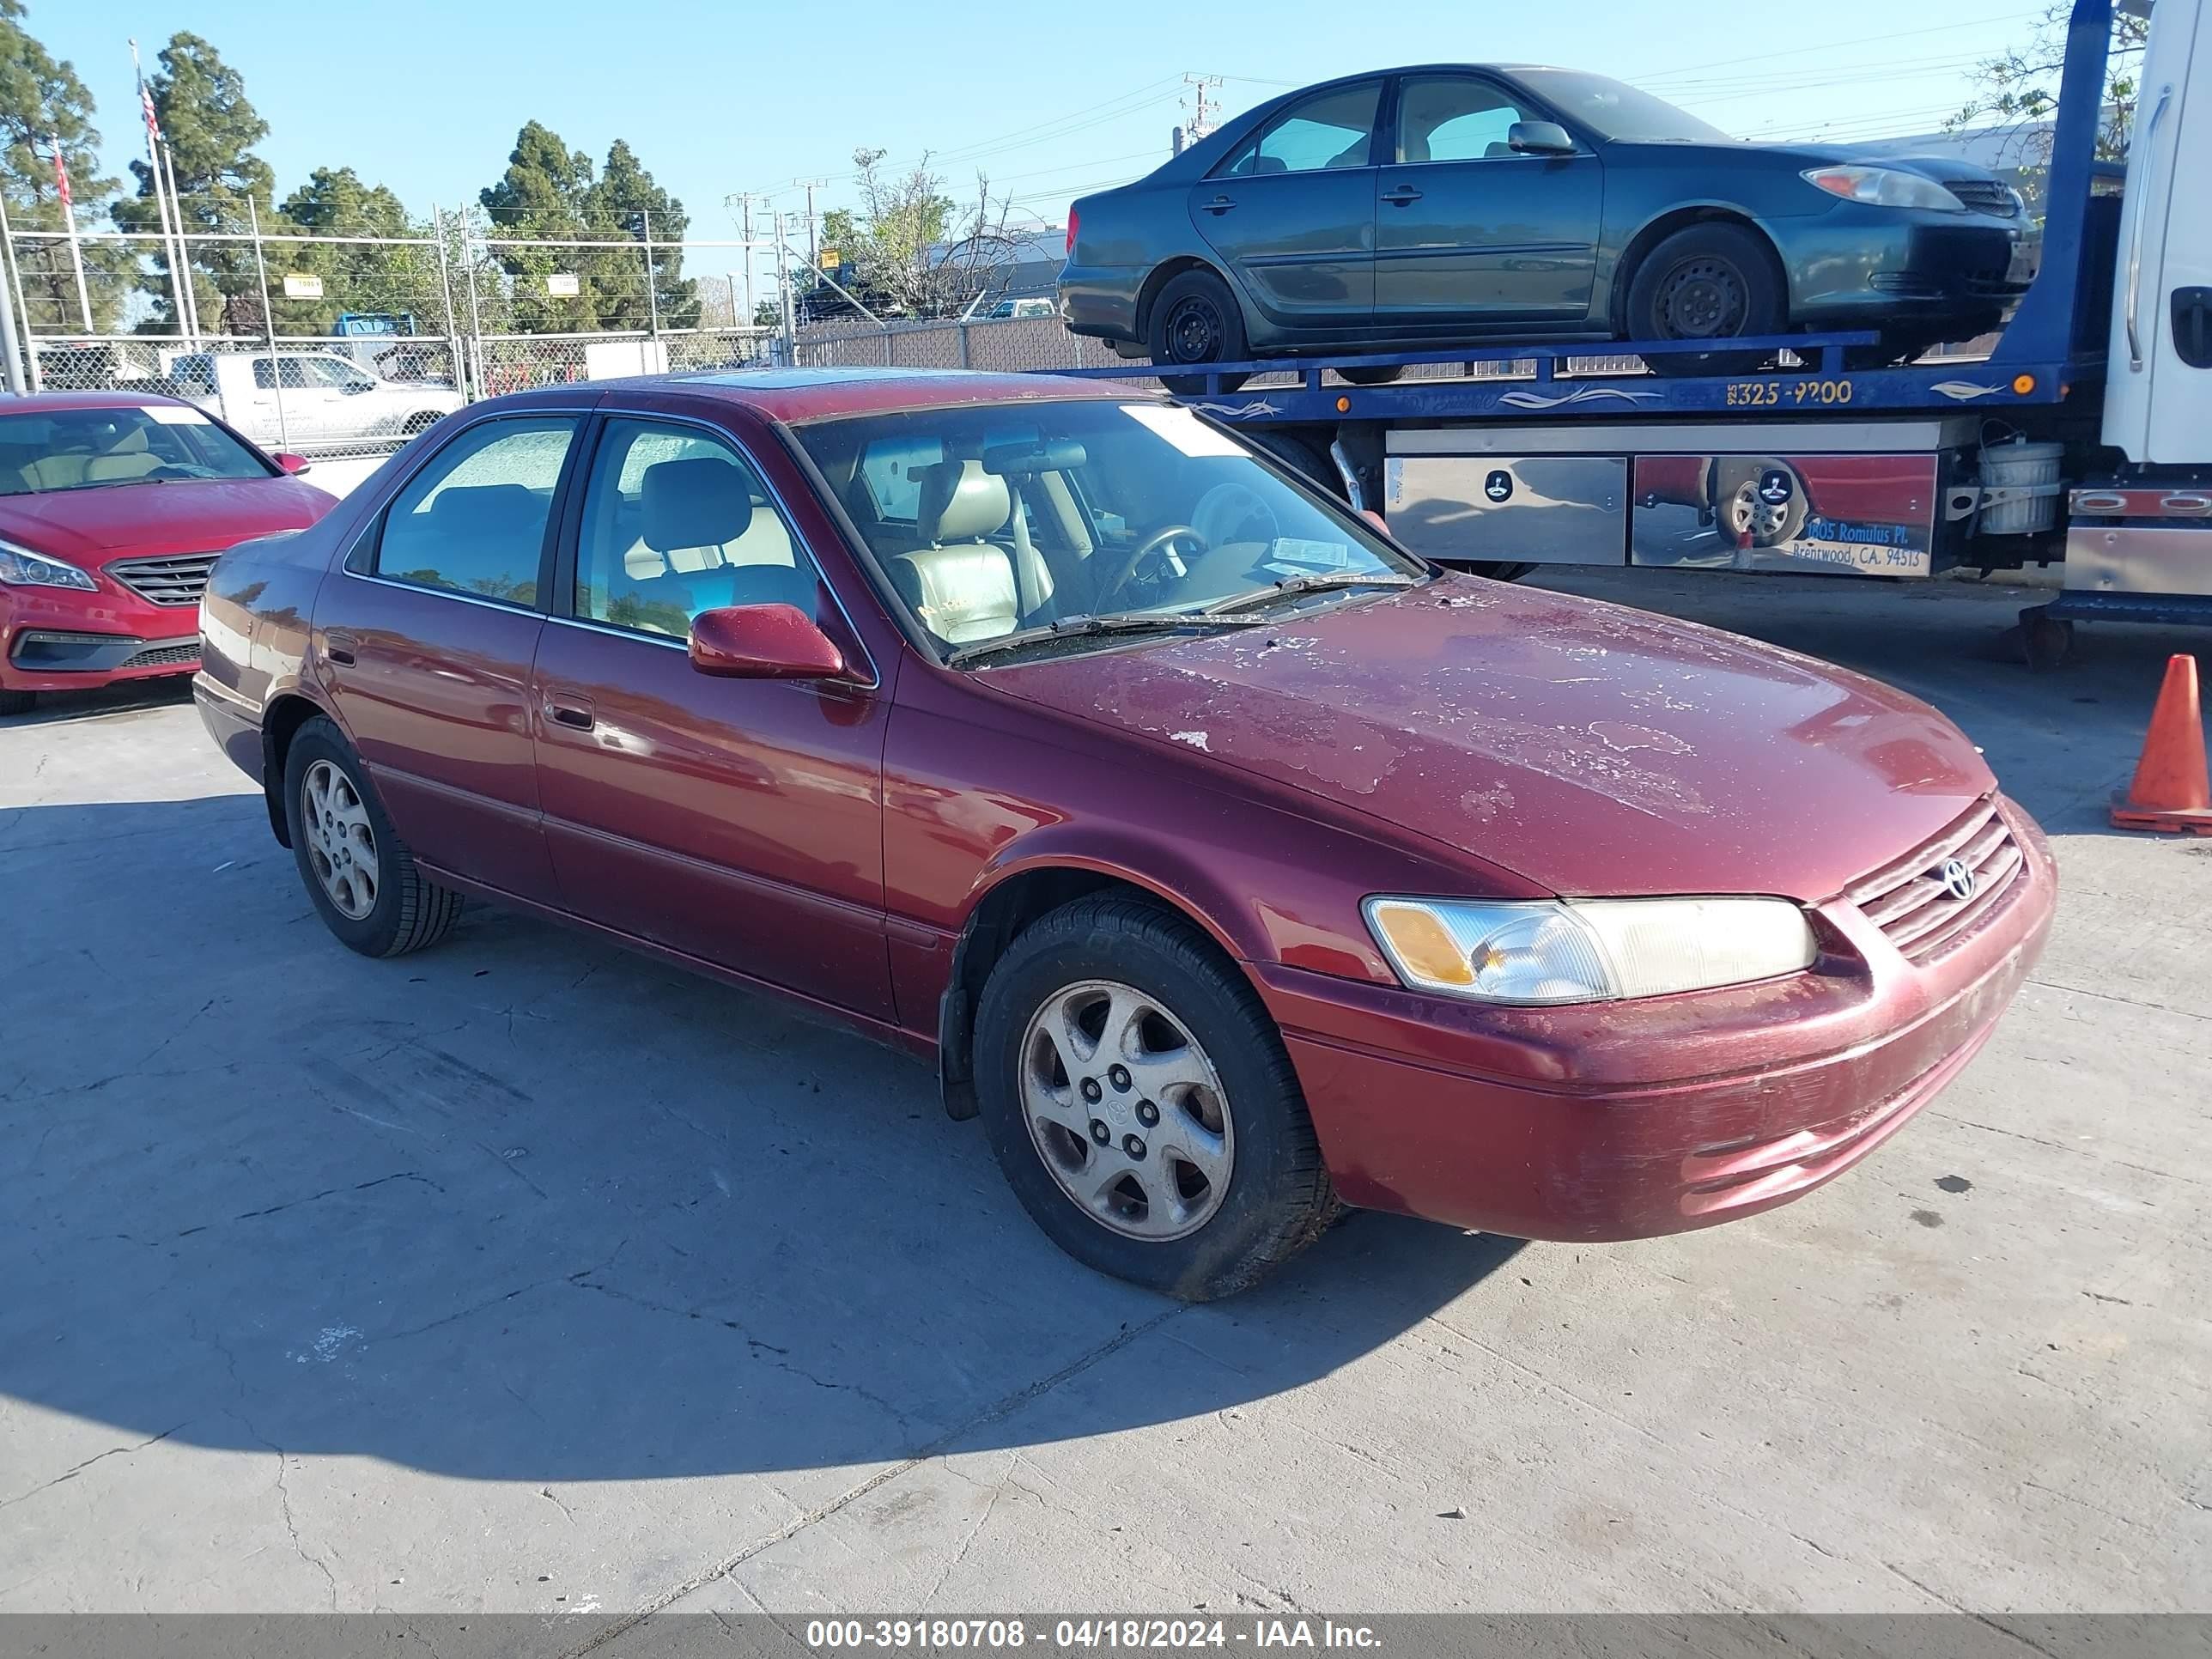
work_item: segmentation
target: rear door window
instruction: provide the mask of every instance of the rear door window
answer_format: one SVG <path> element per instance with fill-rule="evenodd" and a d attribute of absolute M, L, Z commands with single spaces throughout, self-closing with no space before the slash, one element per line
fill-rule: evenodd
<path fill-rule="evenodd" d="M 1272 119 L 1221 171 L 1222 176 L 1246 176 L 1364 167 L 1370 163 L 1370 142 L 1382 85 L 1378 82 L 1333 89 L 1294 105 Z"/>
<path fill-rule="evenodd" d="M 538 605 L 543 551 L 553 499 L 579 424 L 574 417 L 498 419 L 469 428 L 453 440 L 410 480 L 388 507 L 374 558 L 374 574 L 404 582 L 529 606 Z"/>

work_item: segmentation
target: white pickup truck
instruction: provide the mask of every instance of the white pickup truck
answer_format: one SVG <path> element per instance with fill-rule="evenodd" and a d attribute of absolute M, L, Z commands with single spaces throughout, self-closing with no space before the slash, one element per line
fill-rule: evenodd
<path fill-rule="evenodd" d="M 331 352 L 283 353 L 273 361 L 268 353 L 182 352 L 168 363 L 164 389 L 204 406 L 264 448 L 313 452 L 366 441 L 410 437 L 463 404 L 459 393 L 448 386 L 382 380 L 348 358 Z"/>

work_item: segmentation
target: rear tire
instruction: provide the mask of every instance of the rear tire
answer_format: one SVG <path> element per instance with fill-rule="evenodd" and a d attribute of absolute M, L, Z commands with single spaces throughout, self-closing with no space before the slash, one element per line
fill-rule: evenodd
<path fill-rule="evenodd" d="M 1348 383 L 1355 386 L 1370 386 L 1393 383 L 1402 378 L 1404 365 L 1378 365 L 1355 367 L 1340 367 L 1334 372 Z"/>
<path fill-rule="evenodd" d="M 1693 224 L 1666 238 L 1641 260 L 1630 285 L 1626 308 L 1627 338 L 1650 341 L 1716 339 L 1778 333 L 1787 320 L 1784 276 L 1770 246 L 1757 233 L 1729 222 Z M 1653 374 L 1669 377 L 1754 372 L 1771 357 L 1770 352 L 1715 352 L 1666 355 L 1646 359 Z"/>
<path fill-rule="evenodd" d="M 993 969 L 980 1000 L 975 1035 L 976 1085 L 981 1115 L 1005 1176 L 1036 1224 L 1066 1252 L 1093 1269 L 1187 1301 L 1211 1300 L 1247 1289 L 1319 1237 L 1338 1209 L 1297 1080 L 1278 1030 L 1249 983 L 1188 919 L 1134 899 L 1103 897 L 1073 901 L 1024 929 Z"/>
<path fill-rule="evenodd" d="M 318 715 L 300 726 L 287 751 L 283 789 L 288 833 L 303 883 L 324 921 L 342 943 L 364 955 L 380 958 L 405 954 L 436 943 L 449 933 L 461 913 L 461 896 L 422 875 L 404 842 L 397 836 L 368 782 L 362 763 L 333 722 Z"/>
<path fill-rule="evenodd" d="M 1161 370 L 1162 383 L 1177 397 L 1206 392 L 1204 379 L 1169 374 L 1169 368 L 1246 360 L 1249 346 L 1240 306 L 1226 283 L 1210 270 L 1194 270 L 1170 279 L 1154 299 L 1146 323 L 1150 358 Z M 1241 388 L 1248 376 L 1231 374 L 1221 378 L 1220 388 L 1224 393 Z"/>

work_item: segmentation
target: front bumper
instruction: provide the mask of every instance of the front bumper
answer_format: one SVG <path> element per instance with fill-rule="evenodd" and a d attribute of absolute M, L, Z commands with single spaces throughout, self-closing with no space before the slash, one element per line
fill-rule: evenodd
<path fill-rule="evenodd" d="M 1808 221 L 1784 222 L 1778 234 L 1791 283 L 1793 321 L 1824 325 L 1911 319 L 1991 321 L 2025 287 L 2014 267 L 2022 234 L 2020 222 L 1978 214 L 1917 214 L 1850 204 Z"/>
<path fill-rule="evenodd" d="M 100 591 L 0 586 L 0 690 L 60 692 L 196 671 L 199 659 L 197 605 L 163 606 L 110 591 L 105 581 Z"/>
<path fill-rule="evenodd" d="M 2023 813 L 2005 810 L 2027 868 L 2008 902 L 1929 964 L 1910 963 L 1855 908 L 1839 901 L 1819 912 L 1841 945 L 1808 973 L 1755 985 L 1613 1005 L 1547 1009 L 1483 1008 L 1272 965 L 1255 969 L 1299 1076 L 1332 1178 L 1345 1201 L 1515 1237 L 1592 1242 L 1665 1235 L 1755 1213 L 1811 1191 L 1871 1152 L 1955 1077 L 1986 1040 L 2041 951 L 2054 905 L 2056 873 L 2042 836 Z"/>

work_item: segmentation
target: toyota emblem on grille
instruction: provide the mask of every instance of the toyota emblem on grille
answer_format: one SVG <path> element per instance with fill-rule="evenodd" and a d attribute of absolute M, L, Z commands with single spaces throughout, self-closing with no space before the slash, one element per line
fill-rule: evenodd
<path fill-rule="evenodd" d="M 1972 897 L 1976 889 L 1975 874 L 1968 866 L 1957 858 L 1950 858 L 1929 874 L 1954 900 L 1963 902 Z"/>

